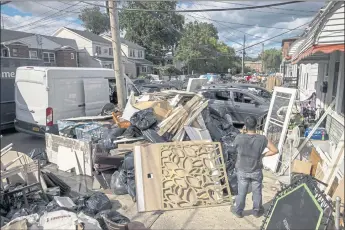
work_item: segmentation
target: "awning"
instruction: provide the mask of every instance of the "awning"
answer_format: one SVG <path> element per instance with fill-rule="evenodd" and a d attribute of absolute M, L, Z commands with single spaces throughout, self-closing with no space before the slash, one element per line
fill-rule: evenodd
<path fill-rule="evenodd" d="M 300 61 L 300 60 L 312 55 L 313 54 L 317 52 L 320 52 L 328 54 L 333 52 L 336 51 L 340 51 L 344 52 L 345 48 L 345 44 L 333 44 L 331 45 L 315 45 L 311 47 L 299 55 L 292 63 L 295 64 Z"/>

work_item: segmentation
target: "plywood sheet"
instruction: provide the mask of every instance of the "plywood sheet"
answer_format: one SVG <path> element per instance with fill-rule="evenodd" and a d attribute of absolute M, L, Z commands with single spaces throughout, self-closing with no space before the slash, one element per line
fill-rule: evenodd
<path fill-rule="evenodd" d="M 141 146 L 136 146 L 134 153 L 136 172 L 136 181 L 138 201 L 138 212 L 146 211 L 165 210 L 204 207 L 231 204 L 232 200 L 221 150 L 220 143 L 200 141 L 181 142 L 164 143 Z"/>
<path fill-rule="evenodd" d="M 310 161 L 312 165 L 311 175 L 314 176 L 315 176 L 317 168 L 318 163 L 322 163 L 322 160 L 319 154 L 318 153 L 315 148 L 312 148 L 311 154 L 310 157 Z"/>

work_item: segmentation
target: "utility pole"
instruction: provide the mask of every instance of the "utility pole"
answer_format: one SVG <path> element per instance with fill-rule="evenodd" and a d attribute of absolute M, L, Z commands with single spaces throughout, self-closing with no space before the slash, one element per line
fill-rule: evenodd
<path fill-rule="evenodd" d="M 124 109 L 126 104 L 126 96 L 125 98 L 126 89 L 124 79 L 124 72 L 122 67 L 121 52 L 120 30 L 119 29 L 119 20 L 117 6 L 117 2 L 115 1 L 108 1 L 109 10 L 109 14 L 111 30 L 112 44 L 113 52 L 114 64 L 114 68 L 116 84 L 117 94 L 118 106 L 120 109 Z"/>
<path fill-rule="evenodd" d="M 245 34 L 244 36 L 243 44 L 242 57 L 242 78 L 244 78 L 244 65 L 245 51 Z"/>
<path fill-rule="evenodd" d="M 261 67 L 263 73 L 264 71 L 264 43 L 262 43 L 262 55 L 261 60 L 262 62 Z"/>

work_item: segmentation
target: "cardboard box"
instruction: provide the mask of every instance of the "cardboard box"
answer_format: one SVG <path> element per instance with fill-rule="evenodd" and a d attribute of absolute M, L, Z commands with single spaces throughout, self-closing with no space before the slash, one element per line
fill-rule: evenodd
<path fill-rule="evenodd" d="M 309 175 L 311 174 L 312 164 L 312 163 L 304 161 L 296 160 L 294 160 L 292 168 L 292 172 L 296 173 L 300 173 L 304 174 Z"/>

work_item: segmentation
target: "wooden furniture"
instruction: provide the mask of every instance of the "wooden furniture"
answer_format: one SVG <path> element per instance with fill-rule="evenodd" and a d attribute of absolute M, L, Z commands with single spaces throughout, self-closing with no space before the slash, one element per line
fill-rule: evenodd
<path fill-rule="evenodd" d="M 9 199 L 12 197 L 22 196 L 24 201 L 25 208 L 29 207 L 27 196 L 30 193 L 32 193 L 40 190 L 42 194 L 42 198 L 46 201 L 48 202 L 48 199 L 45 193 L 41 184 L 40 168 L 40 164 L 38 160 L 33 161 L 33 162 L 19 166 L 14 167 L 6 171 L 2 171 L 1 174 L 1 186 L 3 190 L 4 188 L 4 180 L 8 179 L 7 180 L 7 184 L 11 184 L 11 182 L 8 178 L 12 176 L 20 174 L 24 175 L 25 180 L 27 184 L 23 187 L 6 192 L 5 191 L 3 195 Z M 37 178 L 38 180 L 28 177 L 32 173 L 38 173 Z"/>

